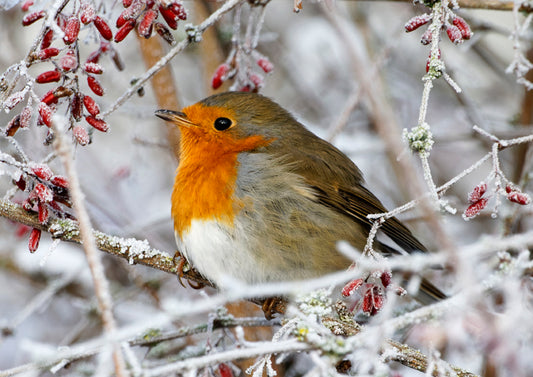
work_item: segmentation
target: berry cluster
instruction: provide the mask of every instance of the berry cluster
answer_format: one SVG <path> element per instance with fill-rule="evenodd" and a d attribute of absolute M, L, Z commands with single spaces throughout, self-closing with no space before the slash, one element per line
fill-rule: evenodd
<path fill-rule="evenodd" d="M 179 0 L 123 0 L 124 9 L 116 20 L 117 31 L 114 35 L 109 23 L 97 13 L 93 4 L 85 0 L 77 0 L 70 11 L 63 9 L 52 20 L 57 26 L 46 28 L 41 38 L 40 46 L 30 57 L 29 65 L 44 63 L 53 65 L 53 69 L 42 72 L 35 79 L 35 84 L 45 84 L 60 83 L 41 97 L 37 107 L 37 124 L 52 127 L 52 116 L 62 102 L 68 104 L 73 137 L 79 145 L 89 144 L 92 130 L 107 132 L 110 127 L 100 114 L 100 109 L 93 96 L 103 96 L 105 91 L 98 77 L 105 71 L 99 63 L 101 56 L 109 55 L 119 71 L 125 68 L 111 42 L 120 43 L 136 27 L 139 35 L 148 39 L 154 30 L 169 43 L 176 43 L 169 29 L 177 29 L 178 20 L 185 20 L 188 14 Z M 95 36 L 100 39 L 98 48 L 89 54 L 84 63 L 80 58 L 79 43 L 81 30 L 92 28 L 96 31 Z M 30 100 L 25 108 L 9 122 L 5 132 L 7 136 L 14 136 L 19 128 L 28 127 L 33 113 Z M 28 13 L 22 19 L 23 26 L 28 26 L 47 16 L 47 10 L 30 11 L 33 7 L 33 0 L 27 0 L 21 6 L 23 11 Z M 24 89 L 13 94 L 4 105 L 9 111 L 24 99 L 31 85 L 27 85 Z M 90 94 L 81 88 L 80 80 L 84 76 Z M 58 27 L 63 32 L 63 38 L 56 38 Z M 53 134 L 50 128 L 47 140 L 51 140 Z M 160 14 L 164 20 L 165 24 L 157 21 Z M 79 124 L 83 118 L 87 125 Z"/>
<path fill-rule="evenodd" d="M 178 20 L 187 20 L 187 13 L 182 3 L 178 0 L 165 1 L 143 0 L 123 0 L 124 11 L 119 16 L 116 21 L 116 26 L 118 30 L 114 38 L 115 42 L 120 42 L 136 27 L 139 35 L 145 38 L 150 38 L 154 30 L 166 41 L 171 44 L 176 43 L 170 31 L 167 27 L 176 30 L 178 26 Z M 160 13 L 165 22 L 166 26 L 157 20 Z"/>
<path fill-rule="evenodd" d="M 467 22 L 461 17 L 454 14 L 447 8 L 443 15 L 437 21 L 432 23 L 421 36 L 421 44 L 426 45 L 431 44 L 433 40 L 435 27 L 439 29 L 439 39 L 441 30 L 445 30 L 448 37 L 455 45 L 471 38 L 473 34 Z M 406 32 L 411 32 L 431 22 L 435 16 L 431 13 L 414 16 L 405 24 L 405 28 Z M 432 73 L 434 77 L 440 77 L 444 66 L 441 60 L 440 48 L 433 58 L 431 51 L 426 64 L 426 73 L 430 73 L 430 68 L 433 67 Z"/>
<path fill-rule="evenodd" d="M 469 205 L 465 210 L 462 217 L 466 220 L 476 217 L 488 204 L 490 197 L 484 195 L 487 193 L 487 185 L 485 182 L 481 182 L 470 192 L 468 197 Z M 529 195 L 521 191 L 512 184 L 507 184 L 505 187 L 505 193 L 501 192 L 502 190 L 497 187 L 494 190 L 497 195 L 505 195 L 506 199 L 511 202 L 522 205 L 526 205 L 531 203 L 531 199 Z"/>
<path fill-rule="evenodd" d="M 155 32 L 170 44 L 176 43 L 169 29 L 176 29 L 180 20 L 186 20 L 187 14 L 180 0 L 123 0 L 124 9 L 116 19 L 116 32 L 106 17 L 104 4 L 98 6 L 87 0 L 74 0 L 54 14 L 48 9 L 37 9 L 32 0 L 26 0 L 20 5 L 25 14 L 22 20 L 22 26 L 28 26 L 45 19 L 45 26 L 35 48 L 26 61 L 26 68 L 34 65 L 51 67 L 37 75 L 34 79 L 20 66 L 7 71 L 1 78 L 5 82 L 11 81 L 14 92 L 2 104 L 3 109 L 10 111 L 27 99 L 25 106 L 13 117 L 4 130 L 5 136 L 14 137 L 18 130 L 35 124 L 48 127 L 47 143 L 53 139 L 53 115 L 61 106 L 67 110 L 70 130 L 76 143 L 82 146 L 89 144 L 94 130 L 105 132 L 109 130 L 109 124 L 103 119 L 97 98 L 106 94 L 100 78 L 105 71 L 99 60 L 104 56 L 109 56 L 120 71 L 125 67 L 113 45 L 124 40 L 135 27 L 139 35 L 147 39 Z M 13 182 L 26 196 L 19 200 L 26 211 L 36 213 L 41 224 L 47 224 L 51 216 L 62 218 L 72 217 L 66 210 L 70 205 L 67 180 L 63 176 L 54 175 L 47 164 L 24 163 L 18 166 L 21 173 Z M 40 229 L 31 229 L 29 247 L 31 253 L 37 249 L 41 233 Z M 97 48 L 82 58 L 81 41 L 97 41 Z M 38 95 L 36 88 L 53 85 L 43 96 Z M 20 78 L 25 78 L 26 82 L 22 89 L 15 90 L 17 82 L 21 82 Z M 165 21 L 158 22 L 159 17 Z"/>
<path fill-rule="evenodd" d="M 33 213 L 37 213 L 39 222 L 44 225 L 48 223 L 51 213 L 58 218 L 73 218 L 66 210 L 65 212 L 66 207 L 70 208 L 71 205 L 69 197 L 69 183 L 65 177 L 58 175 L 54 175 L 49 166 L 43 163 L 29 163 L 23 170 L 20 176 L 14 182 L 21 191 L 27 193 L 26 197 L 21 203 L 23 208 L 27 211 Z M 36 251 L 40 240 L 41 230 L 33 228 L 30 234 L 29 243 L 29 248 L 30 252 Z"/>
<path fill-rule="evenodd" d="M 383 307 L 385 300 L 385 290 L 392 288 L 400 296 L 405 294 L 405 290 L 398 286 L 392 284 L 392 276 L 390 272 L 386 271 L 378 271 L 372 274 L 366 279 L 356 279 L 351 281 L 344 286 L 341 292 L 344 297 L 352 297 L 357 293 L 359 297 L 350 309 L 353 312 L 361 310 L 363 314 L 371 316 L 377 314 Z M 372 282 L 369 279 L 378 277 L 380 281 Z"/>
<path fill-rule="evenodd" d="M 255 72 L 258 69 L 253 69 L 253 66 L 258 67 L 265 74 L 270 73 L 274 68 L 272 63 L 266 57 L 261 55 L 255 51 L 251 54 L 252 59 L 254 63 L 238 61 L 242 59 L 237 59 L 237 55 L 242 55 L 233 50 L 226 62 L 218 66 L 212 78 L 211 83 L 213 89 L 218 89 L 227 79 L 235 79 L 232 89 L 248 92 L 258 92 L 263 85 L 264 77 L 261 73 Z M 244 65 L 248 67 L 243 72 L 242 67 Z"/>
<path fill-rule="evenodd" d="M 473 34 L 467 22 L 462 17 L 452 14 L 451 17 L 451 24 L 449 20 L 447 20 L 442 23 L 442 29 L 446 31 L 448 37 L 455 45 L 471 38 Z M 431 14 L 423 14 L 411 18 L 405 25 L 406 32 L 411 32 L 430 22 L 433 17 Z M 427 45 L 432 42 L 433 34 L 431 28 L 427 28 L 421 38 L 421 44 Z"/>

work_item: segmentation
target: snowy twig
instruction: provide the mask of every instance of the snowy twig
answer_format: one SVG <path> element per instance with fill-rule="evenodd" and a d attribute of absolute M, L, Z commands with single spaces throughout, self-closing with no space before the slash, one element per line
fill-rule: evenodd
<path fill-rule="evenodd" d="M 65 136 L 66 124 L 66 119 L 55 115 L 52 123 L 55 134 L 55 139 L 54 146 L 58 156 L 64 165 L 65 171 L 69 180 L 69 191 L 71 199 L 79 221 L 80 236 L 91 273 L 99 310 L 104 329 L 107 335 L 112 339 L 116 331 L 116 326 L 115 319 L 112 312 L 112 300 L 108 283 L 101 260 L 101 255 L 97 250 L 95 239 L 92 229 L 88 213 L 85 206 L 84 199 L 76 169 L 75 170 L 72 146 Z M 127 377 L 126 366 L 118 343 L 113 345 L 113 358 L 115 365 L 115 372 L 118 377 Z"/>

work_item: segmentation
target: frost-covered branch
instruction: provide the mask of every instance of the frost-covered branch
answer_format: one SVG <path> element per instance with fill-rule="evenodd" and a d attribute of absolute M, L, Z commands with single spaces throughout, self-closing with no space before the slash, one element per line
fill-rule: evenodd
<path fill-rule="evenodd" d="M 55 141 L 54 145 L 57 155 L 63 164 L 69 181 L 69 192 L 78 220 L 80 237 L 90 270 L 101 319 L 103 324 L 104 330 L 109 338 L 113 338 L 116 332 L 116 322 L 113 313 L 113 307 L 109 284 L 104 272 L 104 268 L 101 261 L 101 255 L 97 250 L 94 234 L 92 230 L 91 223 L 85 204 L 84 197 L 80 184 L 78 174 L 74 165 L 73 150 L 71 143 L 65 136 L 67 120 L 63 117 L 55 116 L 52 123 L 52 127 L 55 132 Z M 116 342 L 113 346 L 113 357 L 116 375 L 120 377 L 125 377 L 128 375 L 126 371 L 126 365 L 121 350 Z"/>

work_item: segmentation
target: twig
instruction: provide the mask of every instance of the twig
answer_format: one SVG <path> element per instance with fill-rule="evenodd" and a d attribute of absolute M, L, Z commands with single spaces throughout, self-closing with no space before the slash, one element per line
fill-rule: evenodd
<path fill-rule="evenodd" d="M 208 328 L 208 324 L 201 324 L 193 327 L 187 327 L 151 337 L 144 336 L 128 341 L 129 345 L 134 346 L 151 346 L 160 342 L 194 335 L 207 332 Z M 251 317 L 253 318 L 233 318 L 215 319 L 212 324 L 211 330 L 231 328 L 239 326 L 246 327 L 259 327 L 272 326 L 275 321 Z"/>
<path fill-rule="evenodd" d="M 440 219 L 436 215 L 433 207 L 424 195 L 425 190 L 417 174 L 413 159 L 408 155 L 398 159 L 404 150 L 397 121 L 389 102 L 384 95 L 385 91 L 380 77 L 372 78 L 368 71 L 373 64 L 367 62 L 360 52 L 360 47 L 355 45 L 354 40 L 350 35 L 353 25 L 349 24 L 345 18 L 341 17 L 338 11 L 329 11 L 323 8 L 323 14 L 330 18 L 331 23 L 347 46 L 348 52 L 353 64 L 355 74 L 360 82 L 361 88 L 364 92 L 365 98 L 380 137 L 385 143 L 389 152 L 389 159 L 396 162 L 399 169 L 396 173 L 399 182 L 411 192 L 411 197 L 420 197 L 422 210 L 428 217 L 428 224 L 438 243 L 448 249 L 453 249 L 453 243 L 446 233 Z"/>
<path fill-rule="evenodd" d="M 69 191 L 73 206 L 78 218 L 81 239 L 90 269 L 101 318 L 105 332 L 112 339 L 116 331 L 116 325 L 112 310 L 112 301 L 108 283 L 101 260 L 101 255 L 97 250 L 95 239 L 92 229 L 88 213 L 85 207 L 84 198 L 77 173 L 73 161 L 72 145 L 67 140 L 64 134 L 66 119 L 58 116 L 54 116 L 53 121 L 53 127 L 55 134 L 55 138 L 54 147 L 58 155 L 64 166 L 66 174 L 69 180 Z M 118 377 L 125 377 L 128 375 L 123 357 L 118 343 L 113 345 L 113 358 L 115 366 L 115 372 Z"/>
<path fill-rule="evenodd" d="M 292 340 L 271 343 L 263 342 L 255 342 L 256 347 L 236 349 L 203 356 L 167 364 L 163 366 L 144 371 L 144 376 L 149 377 L 161 376 L 162 375 L 167 376 L 176 372 L 193 371 L 211 365 L 231 361 L 237 359 L 242 359 L 255 357 L 268 354 L 306 351 L 312 349 L 312 345 L 305 343 Z M 255 343 L 248 342 L 249 346 Z"/>

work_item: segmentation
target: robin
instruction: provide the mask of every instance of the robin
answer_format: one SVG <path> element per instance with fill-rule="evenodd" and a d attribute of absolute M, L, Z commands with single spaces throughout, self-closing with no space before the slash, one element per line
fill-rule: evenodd
<path fill-rule="evenodd" d="M 337 241 L 345 240 L 357 249 L 363 250 L 371 227 L 367 214 L 387 212 L 385 207 L 364 185 L 362 174 L 356 165 L 337 148 L 310 132 L 288 112 L 270 99 L 259 94 L 243 92 L 227 92 L 211 96 L 180 111 L 158 110 L 155 115 L 177 125 L 181 132 L 180 159 L 171 199 L 175 233 L 178 249 L 191 265 L 221 289 L 228 283 L 226 276 L 251 284 L 312 278 L 348 268 L 353 262 L 336 250 Z M 401 248 L 407 252 L 423 252 L 427 250 L 397 218 L 389 218 L 383 224 L 380 229 Z M 444 298 L 444 294 L 429 282 L 423 279 L 420 289 L 420 301 L 427 303 Z M 374 248 L 386 254 L 399 251 L 377 241 Z"/>

